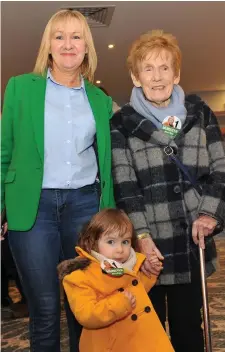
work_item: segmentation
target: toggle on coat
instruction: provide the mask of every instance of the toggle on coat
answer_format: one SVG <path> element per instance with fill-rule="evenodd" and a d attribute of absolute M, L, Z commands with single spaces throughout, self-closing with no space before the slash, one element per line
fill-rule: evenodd
<path fill-rule="evenodd" d="M 122 352 L 126 351 L 131 352 L 173 352 L 174 350 L 166 333 L 163 328 L 148 296 L 147 293 L 156 282 L 156 277 L 152 275 L 150 279 L 139 270 L 145 258 L 144 254 L 136 253 L 137 261 L 132 272 L 127 270 L 121 277 L 113 277 L 103 272 L 98 261 L 80 248 L 76 247 L 79 257 L 74 259 L 65 261 L 59 265 L 59 275 L 62 280 L 63 277 L 63 284 L 72 311 L 77 319 L 83 327 L 80 343 L 80 352 Z M 129 301 L 123 293 L 124 289 L 129 290 L 136 298 L 136 308 L 132 309 Z"/>

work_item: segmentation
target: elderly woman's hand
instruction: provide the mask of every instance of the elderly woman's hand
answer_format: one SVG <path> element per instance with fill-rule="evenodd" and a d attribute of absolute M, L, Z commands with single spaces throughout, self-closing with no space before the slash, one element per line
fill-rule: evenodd
<path fill-rule="evenodd" d="M 1 231 L 1 241 L 5 239 L 5 235 L 8 229 L 8 226 L 6 221 L 2 226 Z"/>
<path fill-rule="evenodd" d="M 202 249 L 205 249 L 204 238 L 204 237 L 209 235 L 212 234 L 217 224 L 217 220 L 207 215 L 200 215 L 198 219 L 197 219 L 193 222 L 192 231 L 192 236 L 193 240 L 196 245 L 199 244 Z"/>
<path fill-rule="evenodd" d="M 162 268 L 162 263 L 159 261 L 164 259 L 164 258 L 161 253 L 156 246 L 152 239 L 149 237 L 150 238 L 146 238 L 138 240 L 138 243 L 140 251 L 146 256 L 146 260 L 144 262 L 141 268 L 142 272 L 149 277 L 152 273 L 153 274 L 158 276 L 163 267 Z"/>

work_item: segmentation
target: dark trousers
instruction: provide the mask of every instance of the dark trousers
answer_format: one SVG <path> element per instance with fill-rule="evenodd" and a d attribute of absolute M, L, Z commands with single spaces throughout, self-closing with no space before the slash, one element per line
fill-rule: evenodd
<path fill-rule="evenodd" d="M 96 184 L 73 190 L 42 190 L 37 217 L 34 225 L 30 231 L 9 231 L 9 241 L 12 252 L 28 302 L 30 318 L 30 346 L 32 352 L 60 352 L 60 297 L 59 282 L 57 274 L 57 265 L 61 260 L 73 258 L 76 254 L 74 248 L 77 243 L 78 235 L 83 226 L 92 216 L 98 212 L 99 202 L 99 193 Z M 78 352 L 79 339 L 81 331 L 81 327 L 75 319 L 66 301 L 66 309 L 70 339 L 70 352 Z"/>
<path fill-rule="evenodd" d="M 168 320 L 172 345 L 174 346 L 175 352 L 204 352 L 204 344 L 203 331 L 201 327 L 202 321 L 201 315 L 202 301 L 201 284 L 200 279 L 199 268 L 196 266 L 192 273 L 192 282 L 189 284 L 185 284 L 158 286 L 153 287 L 149 293 L 149 296 L 161 322 L 165 329 L 166 316 L 168 315 Z"/>

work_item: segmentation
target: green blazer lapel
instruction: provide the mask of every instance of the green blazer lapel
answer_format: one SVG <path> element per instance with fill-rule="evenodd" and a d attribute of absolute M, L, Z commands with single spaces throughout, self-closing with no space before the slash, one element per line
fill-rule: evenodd
<path fill-rule="evenodd" d="M 102 119 L 101 115 L 102 115 L 101 103 L 101 99 L 96 98 L 100 95 L 99 94 L 97 90 L 92 86 L 93 85 L 86 80 L 85 81 L 85 87 L 88 99 L 94 116 L 96 122 L 96 126 L 100 124 Z M 100 131 L 97 130 L 97 138 L 99 137 L 98 134 Z M 101 138 L 104 138 L 102 133 Z"/>
<path fill-rule="evenodd" d="M 45 102 L 46 82 L 46 78 L 40 76 L 34 75 L 32 76 L 31 99 L 31 103 L 32 119 L 34 131 L 34 134 L 41 160 L 44 162 L 44 116 Z"/>
<path fill-rule="evenodd" d="M 107 137 L 103 122 L 105 117 L 102 108 L 101 104 L 101 99 L 97 98 L 99 97 L 99 93 L 98 92 L 93 85 L 86 80 L 85 81 L 85 87 L 88 99 L 95 119 L 96 125 L 96 133 L 98 149 L 98 158 L 100 170 L 100 174 L 102 174 L 104 170 L 105 148 L 106 150 L 107 141 L 106 139 Z M 102 146 L 101 148 L 98 146 Z"/>
<path fill-rule="evenodd" d="M 101 110 L 100 108 L 100 104 L 99 99 L 96 99 L 96 96 L 100 95 L 99 94 L 94 88 L 91 83 L 89 83 L 86 79 L 85 82 L 85 88 L 90 105 L 94 115 L 95 119 L 98 119 L 99 114 Z"/>
<path fill-rule="evenodd" d="M 86 80 L 84 80 L 85 84 L 85 88 L 90 105 L 95 119 L 96 125 L 97 126 L 101 125 L 102 117 L 101 99 L 96 98 L 99 96 L 98 90 L 97 92 L 94 86 Z M 97 139 L 99 140 L 101 139 L 103 144 L 103 140 L 105 140 L 105 134 L 103 129 L 97 128 L 96 130 Z"/>

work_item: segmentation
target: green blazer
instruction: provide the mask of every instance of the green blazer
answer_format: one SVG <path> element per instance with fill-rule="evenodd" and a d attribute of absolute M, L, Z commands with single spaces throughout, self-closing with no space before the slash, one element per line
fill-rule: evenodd
<path fill-rule="evenodd" d="M 43 177 L 44 155 L 44 115 L 46 83 L 46 78 L 32 73 L 10 78 L 6 88 L 2 118 L 1 161 L 1 209 L 6 208 L 8 226 L 9 230 L 25 231 L 30 229 L 33 225 L 36 218 L 42 185 Z M 94 86 L 85 79 L 85 86 L 90 105 L 92 109 L 96 124 L 97 147 L 98 153 L 98 160 L 101 184 L 101 192 L 100 209 L 107 207 L 115 207 L 113 195 L 113 189 L 111 173 L 111 145 L 109 121 L 112 115 L 112 99 L 104 94 L 101 90 Z"/>

